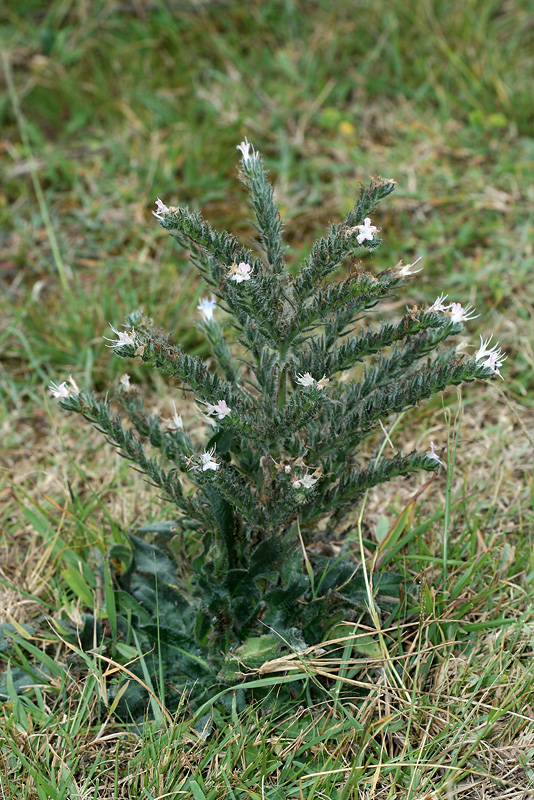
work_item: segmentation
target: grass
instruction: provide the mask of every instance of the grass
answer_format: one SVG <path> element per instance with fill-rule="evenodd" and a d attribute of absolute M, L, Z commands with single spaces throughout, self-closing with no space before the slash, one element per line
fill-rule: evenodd
<path fill-rule="evenodd" d="M 2 427 L 0 617 L 14 626 L 9 697 L 0 713 L 0 772 L 5 797 L 43 798 L 321 798 L 340 799 L 528 798 L 534 795 L 533 580 L 532 396 L 534 368 L 532 305 L 534 140 L 531 95 L 534 49 L 529 3 L 468 0 L 459 11 L 446 2 L 302 3 L 131 3 L 61 0 L 45 3 L 7 2 L 0 15 L 4 90 L 0 98 L 2 173 L 0 193 Z M 369 569 L 380 538 L 391 532 L 380 561 L 410 574 L 420 585 L 419 615 L 398 631 L 383 631 L 380 655 L 356 666 L 351 643 L 342 643 L 340 673 L 327 679 L 324 703 L 311 709 L 298 694 L 290 706 L 214 709 L 210 732 L 192 724 L 186 708 L 140 731 L 117 723 L 112 713 L 100 714 L 115 667 L 90 653 L 69 649 L 54 636 L 48 620 L 62 614 L 76 623 L 84 606 L 72 591 L 75 570 L 90 579 L 91 558 L 131 528 L 166 513 L 159 500 L 94 434 L 73 424 L 45 397 L 47 381 L 73 373 L 79 384 L 104 392 L 123 371 L 101 340 L 107 327 L 141 304 L 191 352 L 204 352 L 193 322 L 201 284 L 149 215 L 155 196 L 201 208 L 212 222 L 250 240 L 244 200 L 235 190 L 235 145 L 246 135 L 265 153 L 285 215 L 290 257 L 297 260 L 315 234 L 350 207 L 358 183 L 377 173 L 397 179 L 399 188 L 377 217 L 386 243 L 375 258 L 383 265 L 424 255 L 424 267 L 408 298 L 399 298 L 390 308 L 431 300 L 442 291 L 482 312 L 470 331 L 494 332 L 508 354 L 504 384 L 470 387 L 463 392 L 461 425 L 454 427 L 459 400 L 453 391 L 406 415 L 394 435 L 406 451 L 430 437 L 456 444 L 454 470 L 426 485 L 401 482 L 369 493 L 361 536 Z M 132 364 L 132 379 L 144 384 L 159 412 L 168 413 L 173 392 L 157 375 Z M 282 677 L 271 663 L 257 677 L 275 696 Z M 299 666 L 313 682 L 325 665 L 308 653 Z M 363 698 L 349 682 L 356 676 L 371 686 Z M 86 598 L 98 618 L 102 588 Z M 18 679 L 33 685 L 17 694 Z M 341 547 L 341 531 L 330 544 Z"/>

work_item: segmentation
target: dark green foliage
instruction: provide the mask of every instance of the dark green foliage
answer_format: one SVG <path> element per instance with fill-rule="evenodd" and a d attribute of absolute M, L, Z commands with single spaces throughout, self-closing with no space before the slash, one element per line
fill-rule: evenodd
<path fill-rule="evenodd" d="M 198 213 L 159 204 L 158 214 L 163 227 L 187 250 L 218 300 L 217 316 L 224 312 L 231 337 L 209 310 L 200 326 L 208 340 L 216 367 L 211 370 L 202 359 L 189 356 L 146 316 L 133 311 L 113 348 L 120 358 L 136 357 L 178 380 L 215 422 L 203 448 L 197 448 L 179 421 L 170 427 L 144 410 L 143 402 L 126 388 L 117 399 L 132 426 L 127 428 L 110 404 L 72 387 L 59 399 L 63 408 L 82 414 L 178 508 L 180 521 L 148 527 L 164 541 L 178 528 L 184 538 L 194 532 L 192 563 L 181 563 L 178 577 L 175 553 L 131 536 L 131 550 L 114 547 L 110 553 L 122 636 L 131 637 L 134 628 L 156 675 L 158 663 L 165 665 L 165 679 L 183 692 L 193 686 L 196 703 L 220 683 L 238 678 L 238 662 L 249 668 L 278 649 L 309 646 L 324 639 L 336 621 L 364 618 L 372 602 L 362 571 L 347 554 L 340 561 L 328 561 L 310 553 L 305 570 L 296 527 L 301 524 L 305 542 L 319 517 L 342 511 L 375 485 L 421 470 L 434 471 L 438 463 L 433 454 L 415 452 L 372 460 L 361 445 L 388 416 L 401 412 L 451 385 L 495 376 L 496 371 L 482 358 L 470 357 L 439 347 L 444 340 L 462 331 L 464 325 L 440 302 L 430 309 L 411 308 L 400 320 L 365 325 L 363 317 L 408 280 L 400 265 L 373 275 L 358 264 L 342 282 L 327 282 L 335 270 L 362 248 L 374 251 L 380 242 L 367 217 L 394 188 L 394 182 L 377 178 L 361 189 L 355 205 L 341 224 L 331 226 L 328 235 L 316 242 L 296 277 L 285 268 L 281 218 L 260 155 L 244 142 L 240 178 L 249 195 L 263 259 L 241 246 L 233 235 L 216 232 Z M 392 613 L 401 578 L 386 574 L 373 577 L 380 614 Z M 335 382 L 339 373 L 351 370 L 353 382 Z M 146 454 L 146 443 L 160 452 L 160 459 Z"/>

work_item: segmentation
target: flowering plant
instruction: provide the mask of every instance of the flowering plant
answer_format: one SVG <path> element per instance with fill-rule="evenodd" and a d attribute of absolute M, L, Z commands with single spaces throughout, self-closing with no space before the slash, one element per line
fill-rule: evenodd
<path fill-rule="evenodd" d="M 167 424 L 145 410 L 142 400 L 124 379 L 116 400 L 132 424 L 127 428 L 108 402 L 78 389 L 74 381 L 49 386 L 63 409 L 80 413 L 99 428 L 178 509 L 180 519 L 174 524 L 203 542 L 192 561 L 188 589 L 173 592 L 173 581 L 153 572 L 152 596 L 159 602 L 161 640 L 176 651 L 176 674 L 205 687 L 236 676 L 227 659 L 249 665 L 282 647 L 320 642 L 334 623 L 366 605 L 361 573 L 347 560 L 336 562 L 301 549 L 320 519 L 329 516 L 332 530 L 345 511 L 370 487 L 421 470 L 433 471 L 442 464 L 434 449 L 366 460 L 363 446 L 384 420 L 457 383 L 499 376 L 505 356 L 488 338 L 472 356 L 442 345 L 463 330 L 463 322 L 473 318 L 473 309 L 439 296 L 429 308 L 411 307 L 398 321 L 365 326 L 364 316 L 403 285 L 417 270 L 400 262 L 373 275 L 360 263 L 337 283 L 328 279 L 361 249 L 373 253 L 381 242 L 370 216 L 380 201 L 394 190 L 394 181 L 377 178 L 360 191 L 354 209 L 315 243 L 295 276 L 286 268 L 280 213 L 260 155 L 246 139 L 241 145 L 240 179 L 249 196 L 261 255 L 243 246 L 229 233 L 217 231 L 198 213 L 182 207 L 168 207 L 158 198 L 154 214 L 162 226 L 190 255 L 212 294 L 199 302 L 200 324 L 212 353 L 211 369 L 200 357 L 191 357 L 142 312 L 132 312 L 109 345 L 120 358 L 137 358 L 171 376 L 196 399 L 210 425 L 206 444 L 194 443 L 177 411 Z M 133 617 L 149 636 L 154 620 L 146 618 L 149 591 L 131 588 L 132 567 L 116 567 L 116 582 L 138 601 Z M 374 590 L 391 595 L 393 578 L 383 575 L 374 581 Z M 165 544 L 151 551 L 160 564 L 172 556 L 173 548 Z M 146 454 L 146 442 L 161 453 L 160 459 Z M 133 537 L 134 562 L 137 550 L 149 547 Z M 160 534 L 168 529 L 160 523 L 153 528 Z"/>

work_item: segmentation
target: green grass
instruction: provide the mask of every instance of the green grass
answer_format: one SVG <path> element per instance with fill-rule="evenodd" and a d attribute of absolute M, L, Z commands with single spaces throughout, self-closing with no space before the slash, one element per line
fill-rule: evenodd
<path fill-rule="evenodd" d="M 534 146 L 532 92 L 534 49 L 530 2 L 468 1 L 459 8 L 441 1 L 311 2 L 131 3 L 61 0 L 45 3 L 7 2 L 0 13 L 4 79 L 0 101 L 2 176 L 0 183 L 0 356 L 2 452 L 0 479 L 0 621 L 19 625 L 10 665 L 14 682 L 33 676 L 33 686 L 19 695 L 13 686 L 0 714 L 0 772 L 5 798 L 226 798 L 370 799 L 515 798 L 534 796 L 533 660 L 534 498 L 532 478 L 534 358 L 533 215 Z M 285 217 L 290 259 L 297 261 L 317 233 L 349 209 L 359 184 L 375 173 L 398 180 L 398 189 L 376 216 L 385 244 L 374 258 L 378 267 L 423 255 L 424 270 L 391 309 L 432 300 L 443 291 L 462 302 L 473 302 L 482 316 L 470 324 L 470 343 L 493 330 L 508 354 L 503 383 L 465 389 L 460 428 L 452 424 L 459 405 L 454 391 L 405 416 L 395 433 L 397 445 L 407 450 L 429 438 L 457 440 L 455 470 L 429 484 L 398 483 L 370 493 L 364 512 L 362 540 L 370 568 L 377 541 L 389 528 L 397 539 L 382 561 L 405 572 L 420 584 L 419 606 L 404 629 L 382 632 L 380 663 L 370 658 L 363 672 L 346 658 L 337 677 L 327 678 L 324 704 L 308 709 L 305 694 L 290 705 L 252 706 L 245 714 L 214 708 L 209 736 L 200 736 L 184 706 L 179 713 L 139 732 L 101 714 L 113 665 L 59 643 L 47 620 L 62 615 L 76 623 L 83 607 L 71 590 L 76 571 L 90 581 L 92 558 L 134 526 L 165 515 L 163 502 L 94 435 L 60 414 L 46 395 L 47 382 L 72 373 L 80 385 L 104 392 L 123 372 L 101 338 L 131 310 L 140 305 L 191 352 L 205 352 L 193 320 L 202 285 L 149 213 L 155 198 L 201 208 L 211 222 L 251 241 L 244 197 L 236 189 L 236 145 L 246 134 L 265 155 Z M 154 373 L 128 365 L 165 416 L 176 393 Z M 269 683 L 274 698 L 282 675 L 267 669 L 257 680 Z M 88 604 L 108 624 L 99 586 Z M 363 699 L 349 683 L 354 675 L 373 685 Z M 310 658 L 302 664 L 311 682 L 322 667 Z"/>

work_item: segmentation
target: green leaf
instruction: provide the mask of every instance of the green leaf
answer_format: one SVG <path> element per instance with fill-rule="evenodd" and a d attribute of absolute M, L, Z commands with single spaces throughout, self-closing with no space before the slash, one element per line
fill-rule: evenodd
<path fill-rule="evenodd" d="M 206 796 L 196 781 L 192 780 L 189 785 L 194 798 L 194 800 L 207 800 Z"/>
<path fill-rule="evenodd" d="M 80 598 L 85 605 L 92 609 L 94 608 L 94 596 L 90 588 L 76 566 L 69 564 L 66 568 L 61 570 L 61 575 L 76 596 Z"/>
<path fill-rule="evenodd" d="M 114 639 L 117 639 L 117 614 L 114 589 L 113 588 L 109 562 L 106 560 L 104 567 L 104 581 L 105 597 L 106 611 Z"/>
<path fill-rule="evenodd" d="M 174 583 L 176 579 L 176 567 L 168 556 L 157 546 L 146 542 L 142 539 L 130 533 L 130 539 L 133 546 L 133 559 L 135 572 L 140 575 L 157 577 L 158 580 L 168 584 Z"/>
<path fill-rule="evenodd" d="M 154 522 L 136 528 L 136 530 L 142 533 L 173 534 L 180 530 L 179 523 L 173 520 L 164 520 L 166 521 Z"/>
<path fill-rule="evenodd" d="M 249 569 L 250 575 L 255 578 L 266 575 L 279 560 L 282 554 L 281 546 L 279 540 L 274 536 L 259 543 L 250 556 Z"/>
<path fill-rule="evenodd" d="M 233 510 L 230 504 L 214 490 L 206 490 L 206 492 L 214 515 L 225 545 L 229 566 L 234 567 L 236 560 L 236 544 L 234 540 L 235 523 Z"/>
<path fill-rule="evenodd" d="M 234 651 L 234 655 L 248 666 L 252 666 L 261 664 L 270 659 L 275 657 L 280 645 L 280 640 L 276 637 L 270 634 L 266 634 L 258 637 L 251 637 Z"/>

